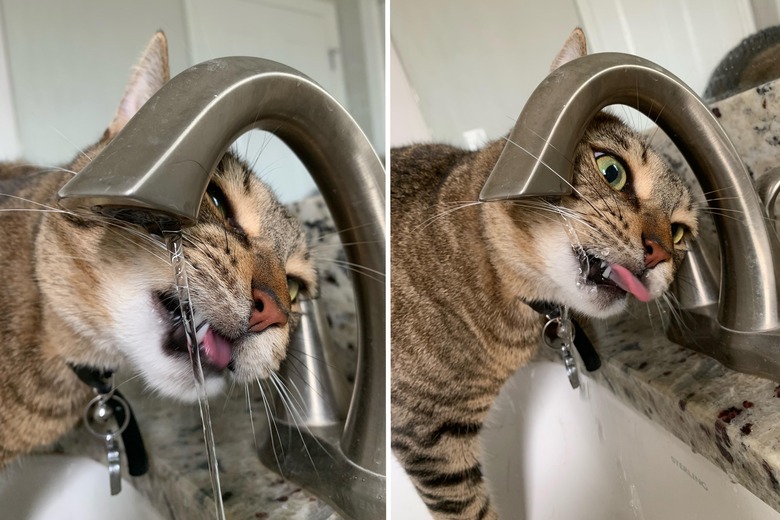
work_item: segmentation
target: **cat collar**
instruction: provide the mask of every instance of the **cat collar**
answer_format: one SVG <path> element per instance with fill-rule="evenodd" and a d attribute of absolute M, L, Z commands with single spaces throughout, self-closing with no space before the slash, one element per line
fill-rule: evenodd
<path fill-rule="evenodd" d="M 587 371 L 592 372 L 600 368 L 601 364 L 600 356 L 582 328 L 576 319 L 570 317 L 569 320 L 572 322 L 574 331 L 572 341 L 580 356 Z M 553 303 L 548 301 L 530 300 L 521 300 L 535 311 L 545 317 L 548 321 L 561 319 L 562 311 L 561 313 L 562 306 Z"/>
<path fill-rule="evenodd" d="M 128 463 L 128 471 L 131 476 L 141 476 L 148 472 L 148 458 L 141 433 L 131 407 L 126 398 L 114 387 L 114 371 L 79 365 L 68 364 L 81 381 L 93 389 L 95 396 L 86 406 L 84 412 L 85 426 L 89 432 L 105 440 L 109 464 L 109 472 L 112 496 L 121 491 L 121 471 L 117 437 L 121 437 Z M 111 431 L 109 424 L 111 418 L 115 419 L 116 428 Z"/>

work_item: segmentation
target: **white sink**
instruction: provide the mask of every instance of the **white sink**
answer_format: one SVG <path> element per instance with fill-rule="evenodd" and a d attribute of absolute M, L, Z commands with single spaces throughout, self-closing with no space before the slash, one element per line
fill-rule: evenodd
<path fill-rule="evenodd" d="M 15 462 L 0 474 L 0 517 L 11 520 L 138 520 L 163 520 L 162 516 L 154 510 L 148 500 L 132 487 L 131 483 L 123 479 L 121 493 L 112 497 L 109 490 L 108 469 L 103 465 L 89 458 L 58 455 L 35 455 Z"/>
<path fill-rule="evenodd" d="M 539 360 L 520 370 L 506 385 L 489 417 L 481 437 L 485 450 L 483 469 L 491 485 L 493 496 L 501 519 L 550 520 L 780 520 L 779 514 L 740 485 L 733 483 L 726 474 L 672 435 L 617 399 L 611 392 L 581 375 L 581 389 L 571 390 L 562 365 Z M 395 459 L 391 467 L 391 508 L 393 518 L 431 518 Z"/>

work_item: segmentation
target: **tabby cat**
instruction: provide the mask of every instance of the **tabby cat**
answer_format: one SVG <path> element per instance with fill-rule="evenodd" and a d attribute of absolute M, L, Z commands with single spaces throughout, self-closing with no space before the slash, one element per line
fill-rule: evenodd
<path fill-rule="evenodd" d="M 92 390 L 79 380 L 69 365 L 113 370 L 128 364 L 141 374 L 149 388 L 162 395 L 188 401 L 195 400 L 196 394 L 167 251 L 161 241 L 140 228 L 96 214 L 60 211 L 56 201 L 57 190 L 106 146 L 136 112 L 169 78 L 167 41 L 160 32 L 151 41 L 135 69 L 115 117 L 100 140 L 63 168 L 39 168 L 22 164 L 0 164 L 0 308 L 0 356 L 0 469 L 15 457 L 52 442 L 76 425 Z M 185 230 L 184 239 L 192 301 L 198 321 L 209 323 L 200 348 L 210 395 L 221 390 L 228 372 L 237 383 L 246 384 L 267 376 L 279 366 L 300 312 L 297 295 L 316 291 L 315 276 L 302 229 L 264 184 L 236 157 L 227 153 L 217 167 L 202 202 L 197 225 Z"/>
<path fill-rule="evenodd" d="M 625 310 L 629 293 L 646 302 L 666 291 L 698 227 L 693 200 L 686 186 L 640 136 L 613 116 L 602 112 L 594 118 L 572 158 L 574 194 L 555 200 L 542 198 L 477 204 L 479 193 L 507 141 L 498 140 L 473 153 L 447 145 L 414 145 L 391 151 L 392 350 L 391 414 L 393 451 L 436 519 L 493 519 L 498 517 L 482 477 L 478 433 L 504 382 L 536 353 L 545 319 L 529 306 L 530 302 L 547 302 L 567 307 L 580 316 L 603 318 Z M 577 28 L 553 62 L 553 69 L 586 53 L 584 33 Z"/>

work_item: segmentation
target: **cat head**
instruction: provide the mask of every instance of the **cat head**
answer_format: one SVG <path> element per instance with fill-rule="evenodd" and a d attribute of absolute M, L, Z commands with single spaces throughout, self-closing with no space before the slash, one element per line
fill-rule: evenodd
<path fill-rule="evenodd" d="M 592 120 L 571 161 L 573 165 L 573 193 L 557 201 L 544 200 L 520 201 L 504 205 L 509 219 L 502 228 L 511 229 L 508 223 L 524 219 L 523 231 L 511 230 L 517 240 L 534 241 L 533 253 L 520 260 L 514 259 L 505 246 L 499 249 L 514 270 L 534 286 L 527 288 L 537 299 L 555 301 L 592 317 L 606 317 L 624 310 L 630 293 L 641 301 L 649 301 L 659 297 L 668 289 L 691 241 L 697 233 L 697 218 L 694 201 L 686 185 L 649 145 L 647 138 L 628 127 L 615 116 L 602 111 Z M 585 36 L 578 28 L 571 35 L 553 63 L 553 69 L 586 54 Z"/>
<path fill-rule="evenodd" d="M 199 330 L 200 354 L 210 394 L 223 387 L 227 371 L 239 385 L 267 377 L 278 368 L 300 315 L 300 298 L 316 293 L 316 277 L 301 227 L 243 161 L 228 152 L 217 165 L 203 199 L 196 225 L 184 229 L 183 238 L 191 300 Z M 46 306 L 76 339 L 63 347 L 62 355 L 71 363 L 114 368 L 129 360 L 151 389 L 167 396 L 188 400 L 197 397 L 168 254 L 163 241 L 140 228 L 98 214 L 69 214 L 47 217 L 38 240 L 39 260 L 36 268 Z M 81 154 L 67 169 L 78 172 L 116 136 L 140 107 L 169 79 L 167 45 L 163 33 L 156 34 L 133 73 L 116 115 L 99 142 Z"/>

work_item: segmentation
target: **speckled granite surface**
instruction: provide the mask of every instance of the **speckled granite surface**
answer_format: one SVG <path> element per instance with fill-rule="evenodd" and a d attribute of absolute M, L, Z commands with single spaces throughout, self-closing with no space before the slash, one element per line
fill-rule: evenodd
<path fill-rule="evenodd" d="M 329 506 L 295 484 L 289 483 L 261 464 L 256 454 L 255 440 L 267 432 L 268 424 L 259 390 L 255 387 L 250 392 L 252 422 L 248 410 L 245 388 L 232 388 L 228 395 L 210 401 L 226 518 L 237 520 L 252 519 L 336 520 L 341 518 Z M 125 477 L 147 496 L 161 513 L 177 520 L 210 520 L 215 518 L 215 513 L 199 411 L 196 405 L 185 405 L 145 394 L 139 379 L 131 379 L 119 387 L 134 408 L 149 453 L 151 469 L 148 475 L 141 477 Z M 320 293 L 337 351 L 334 357 L 346 379 L 350 382 L 354 376 L 356 335 L 352 286 L 336 230 L 320 197 L 312 197 L 293 205 L 292 210 L 305 225 L 321 281 Z M 54 450 L 74 454 L 86 454 L 105 464 L 105 455 L 101 441 L 91 437 L 81 426 L 59 442 Z M 108 473 L 106 473 L 106 493 L 108 493 Z M 120 374 L 116 380 L 124 381 Z"/>
<path fill-rule="evenodd" d="M 731 371 L 707 356 L 680 347 L 665 338 L 663 328 L 669 317 L 638 303 L 627 316 L 606 322 L 590 324 L 590 336 L 602 356 L 603 367 L 589 376 L 609 388 L 624 401 L 669 431 L 726 472 L 733 481 L 742 485 L 776 510 L 780 511 L 780 383 Z M 780 80 L 718 102 L 711 107 L 733 142 L 753 178 L 757 179 L 780 163 Z M 675 169 L 688 169 L 678 151 L 659 133 L 652 142 L 667 155 Z M 715 240 L 710 222 L 705 225 L 705 240 Z"/>

